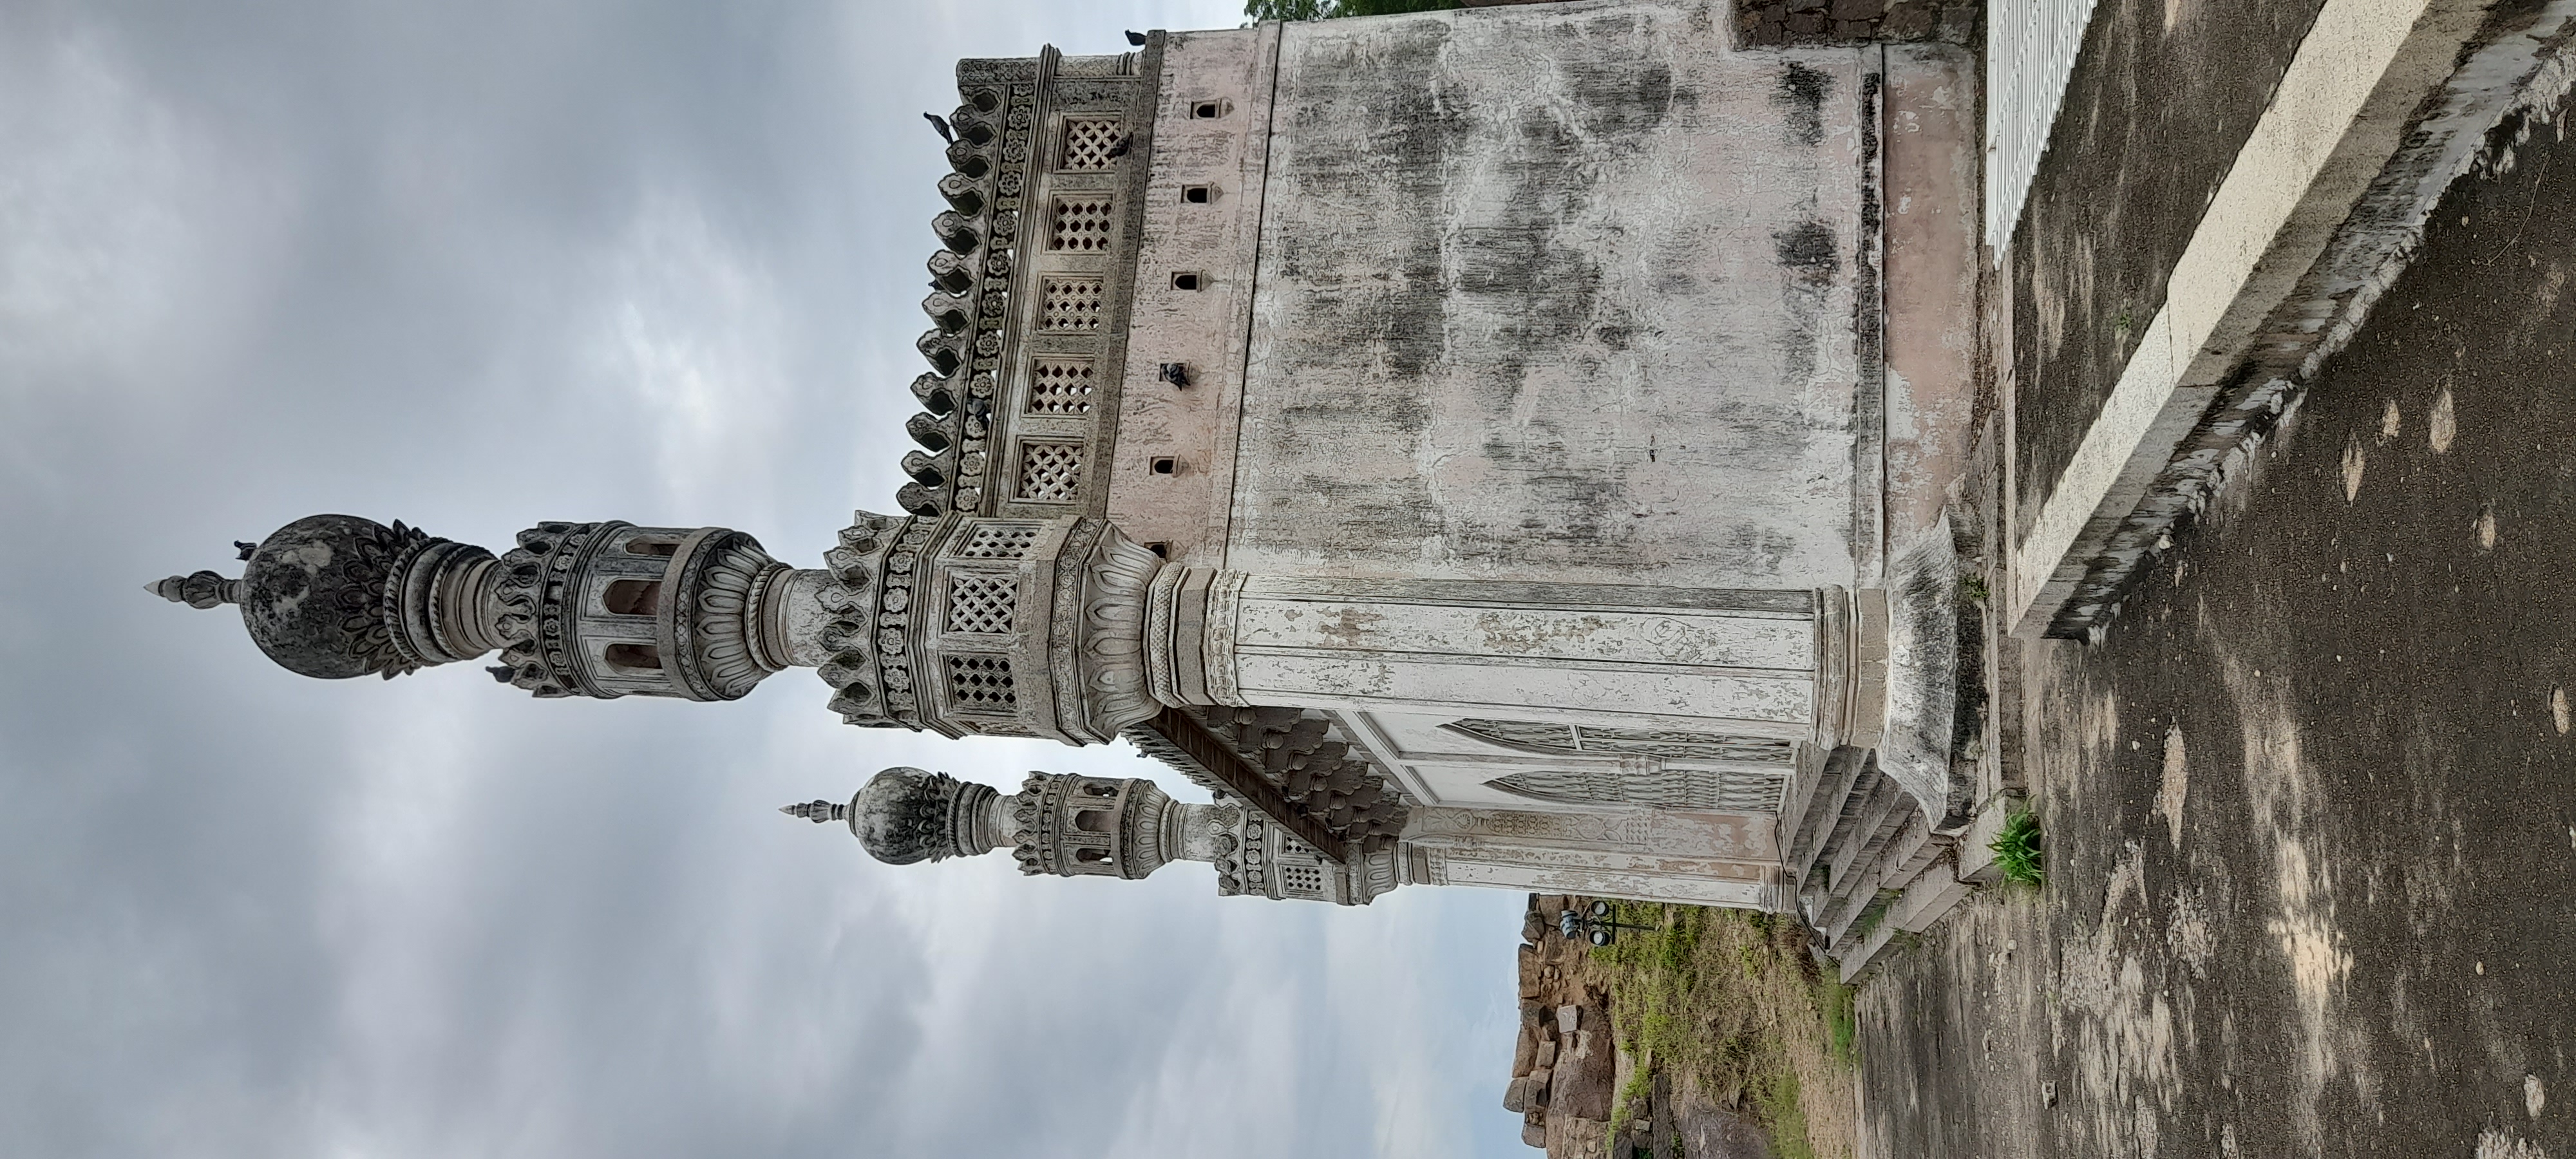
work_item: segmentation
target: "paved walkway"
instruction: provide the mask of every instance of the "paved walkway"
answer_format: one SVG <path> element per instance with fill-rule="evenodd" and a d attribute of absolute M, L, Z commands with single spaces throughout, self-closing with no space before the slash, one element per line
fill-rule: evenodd
<path fill-rule="evenodd" d="M 2050 882 L 2039 894 L 1986 892 L 1889 964 L 1863 995 L 1864 1123 L 1873 1154 L 1891 1156 L 2351 1155 L 2576 1158 L 2576 744 L 2568 703 L 2576 688 L 2576 153 L 2562 123 L 2536 127 L 2511 173 L 2454 187 L 2418 262 L 2214 511 L 2158 563 L 2101 643 L 2046 642 L 2030 651 L 2028 779 L 2051 843 Z"/>

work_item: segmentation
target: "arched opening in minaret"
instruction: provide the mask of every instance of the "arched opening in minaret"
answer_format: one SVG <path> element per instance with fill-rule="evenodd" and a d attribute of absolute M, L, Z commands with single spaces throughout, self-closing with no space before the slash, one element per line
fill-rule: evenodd
<path fill-rule="evenodd" d="M 664 667 L 656 645 L 648 644 L 618 643 L 609 645 L 604 651 L 604 658 L 610 665 L 624 669 L 658 671 Z"/>
<path fill-rule="evenodd" d="M 1083 848 L 1076 851 L 1075 858 L 1077 862 L 1088 864 L 1102 864 L 1111 861 L 1111 854 L 1106 850 L 1094 848 Z"/>
<path fill-rule="evenodd" d="M 640 536 L 627 541 L 625 548 L 628 554 L 648 556 L 671 557 L 675 555 L 678 544 L 677 540 L 665 538 Z"/>
<path fill-rule="evenodd" d="M 1081 810 L 1076 813 L 1074 826 L 1077 831 L 1096 833 L 1109 833 L 1114 831 L 1113 816 L 1111 812 L 1104 810 Z"/>
<path fill-rule="evenodd" d="M 660 580 L 625 579 L 609 583 L 603 597 L 604 609 L 612 614 L 650 617 L 657 614 L 662 584 Z"/>

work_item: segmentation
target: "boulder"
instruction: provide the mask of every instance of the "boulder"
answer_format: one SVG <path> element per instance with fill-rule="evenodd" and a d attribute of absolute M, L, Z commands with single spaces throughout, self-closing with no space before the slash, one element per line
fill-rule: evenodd
<path fill-rule="evenodd" d="M 1552 1113 L 1547 1123 L 1548 1153 L 1551 1159 L 1600 1159 L 1609 1153 L 1608 1124 L 1604 1121 Z"/>
<path fill-rule="evenodd" d="M 1551 1040 L 1541 1043 L 1536 1043 L 1527 1067 L 1523 1067 L 1515 1071 L 1516 1075 L 1529 1073 L 1529 1067 L 1551 1068 L 1555 1065 L 1559 1050 L 1558 1041 Z M 1522 1041 L 1527 1042 L 1531 1041 L 1525 1029 Z"/>
<path fill-rule="evenodd" d="M 1521 1134 L 1521 1140 L 1525 1145 L 1535 1148 L 1545 1148 L 1547 1144 L 1545 1127 L 1543 1121 L 1526 1121 Z"/>
<path fill-rule="evenodd" d="M 1582 1028 L 1581 1007 L 1569 1004 L 1560 1006 L 1556 1009 L 1556 1026 L 1561 1034 L 1572 1034 Z"/>
<path fill-rule="evenodd" d="M 1542 984 L 1540 967 L 1535 947 L 1523 943 L 1518 950 L 1518 993 L 1522 999 L 1534 999 L 1540 994 Z"/>
<path fill-rule="evenodd" d="M 1515 1077 L 1528 1075 L 1540 1051 L 1533 1027 L 1524 1024 L 1517 1036 L 1514 1050 L 1511 1074 Z M 1552 1059 L 1553 1047 L 1550 1043 L 1549 1054 Z"/>
<path fill-rule="evenodd" d="M 1684 1080 L 1671 1084 L 1671 1095 L 1661 1116 L 1667 1131 L 1682 1138 L 1683 1155 L 1717 1157 L 1721 1159 L 1774 1159 L 1767 1135 L 1752 1119 L 1717 1106 L 1695 1083 Z"/>
<path fill-rule="evenodd" d="M 1534 1077 L 1520 1077 L 1507 1084 L 1503 1099 L 1504 1110 L 1516 1113 L 1526 1113 L 1535 1107 L 1538 1094 L 1543 1088 Z"/>
<path fill-rule="evenodd" d="M 1559 1114 L 1607 1121 L 1610 1116 L 1615 1087 L 1615 1053 L 1606 1031 L 1585 1029 L 1562 1038 L 1556 1065 L 1548 1071 L 1533 1070 L 1532 1077 L 1548 1072 L 1551 1084 L 1548 1104 Z"/>

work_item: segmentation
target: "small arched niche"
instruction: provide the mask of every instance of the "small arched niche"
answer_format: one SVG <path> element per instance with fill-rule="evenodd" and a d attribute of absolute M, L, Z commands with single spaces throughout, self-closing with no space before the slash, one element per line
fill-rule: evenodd
<path fill-rule="evenodd" d="M 604 660 L 611 666 L 622 669 L 638 671 L 659 671 L 663 669 L 663 663 L 656 645 L 633 643 L 615 643 L 607 646 L 603 654 Z"/>
<path fill-rule="evenodd" d="M 661 580 L 623 579 L 610 582 L 603 595 L 604 609 L 612 614 L 645 617 L 652 617 L 658 614 L 662 584 Z"/>

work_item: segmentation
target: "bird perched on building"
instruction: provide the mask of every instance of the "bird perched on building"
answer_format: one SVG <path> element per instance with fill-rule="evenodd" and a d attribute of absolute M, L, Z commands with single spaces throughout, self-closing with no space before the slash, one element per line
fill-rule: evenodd
<path fill-rule="evenodd" d="M 257 550 L 258 544 L 245 541 L 233 541 L 238 553 L 237 559 L 245 561 L 250 560 Z"/>
<path fill-rule="evenodd" d="M 1122 157 L 1127 154 L 1132 143 L 1132 134 L 1121 137 L 1105 151 L 1105 157 L 1112 159 Z"/>
<path fill-rule="evenodd" d="M 1144 46 L 1149 38 L 1145 34 L 1132 30 L 1127 30 L 1124 35 L 1131 46 Z"/>
<path fill-rule="evenodd" d="M 956 138 L 953 129 L 947 120 L 937 114 L 924 111 L 923 116 L 943 140 L 953 144 Z"/>

